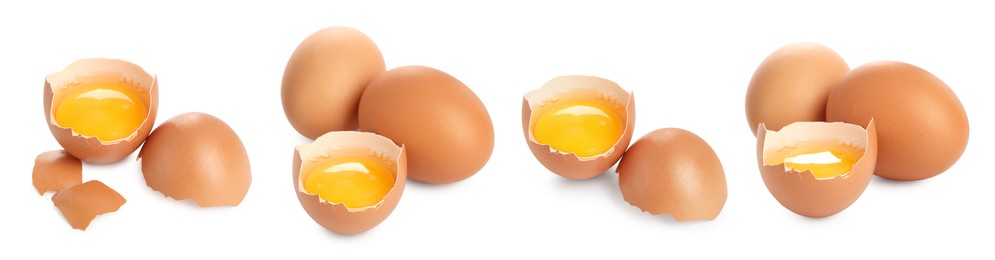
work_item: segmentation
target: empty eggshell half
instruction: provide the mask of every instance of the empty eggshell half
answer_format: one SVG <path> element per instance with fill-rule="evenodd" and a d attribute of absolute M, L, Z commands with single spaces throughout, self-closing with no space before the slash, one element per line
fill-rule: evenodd
<path fill-rule="evenodd" d="M 56 192 L 82 183 L 82 164 L 80 160 L 70 155 L 63 150 L 45 152 L 37 156 L 35 162 L 32 175 L 33 184 L 40 196 L 46 192 L 51 191 Z"/>
<path fill-rule="evenodd" d="M 106 185 L 99 181 L 94 180 L 65 189 L 56 193 L 52 198 L 53 203 L 61 212 L 65 218 L 74 229 L 86 230 L 90 223 L 96 216 L 107 213 L 116 211 L 127 201 L 121 195 Z"/>
<path fill-rule="evenodd" d="M 839 122 L 832 123 L 820 122 L 798 122 L 787 125 L 779 131 L 767 130 L 763 124 L 759 125 L 757 139 L 757 159 L 763 181 L 774 198 L 786 208 L 802 216 L 817 218 L 830 216 L 842 211 L 854 203 L 867 187 L 873 174 L 877 157 L 877 140 L 875 124 L 871 119 L 866 130 L 858 125 Z M 833 149 L 862 149 L 863 153 L 852 166 L 849 172 L 838 176 L 818 178 L 810 171 L 798 171 L 785 166 L 785 160 L 795 156 Z"/>
<path fill-rule="evenodd" d="M 149 134 L 152 129 L 157 114 L 158 98 L 157 79 L 136 65 L 122 60 L 96 58 L 79 60 L 69 65 L 62 71 L 51 74 L 46 77 L 43 102 L 45 116 L 52 134 L 65 151 L 77 158 L 87 162 L 100 164 L 116 162 L 128 156 L 138 148 Z M 68 95 L 72 94 L 76 89 L 99 84 L 106 84 L 119 86 L 135 95 L 143 103 L 147 113 L 142 122 L 135 131 L 126 137 L 115 140 L 100 140 L 96 137 L 82 135 L 72 129 L 59 125 L 56 119 L 57 108 Z"/>
<path fill-rule="evenodd" d="M 202 113 L 186 113 L 174 117 L 161 124 L 148 138 L 138 156 L 146 183 L 151 188 L 177 200 L 193 199 L 200 207 L 225 206 L 236 206 L 241 202 L 248 191 L 251 181 L 250 166 L 246 150 L 238 136 L 228 125 L 216 117 Z"/>
<path fill-rule="evenodd" d="M 525 139 L 532 153 L 544 167 L 556 174 L 569 179 L 588 179 L 600 175 L 606 171 L 620 159 L 631 141 L 635 120 L 635 107 L 633 94 L 624 90 L 615 82 L 602 78 L 590 76 L 560 76 L 549 81 L 538 89 L 524 94 L 522 109 L 522 127 Z M 620 136 L 609 149 L 601 153 L 590 156 L 579 156 L 575 153 L 560 151 L 547 144 L 540 143 L 533 132 L 540 117 L 559 102 L 569 102 L 572 101 L 582 101 L 600 104 L 614 112 L 620 118 L 623 129 Z"/>
<path fill-rule="evenodd" d="M 727 184 L 723 168 L 718 157 L 710 146 L 698 136 L 686 130 L 675 128 L 664 128 L 649 133 L 639 139 L 626 151 L 617 168 L 620 190 L 625 201 L 652 215 L 671 214 L 676 221 L 713 220 L 719 215 L 727 199 Z"/>
<path fill-rule="evenodd" d="M 316 139 L 313 143 L 298 145 L 294 154 L 292 174 L 294 189 L 302 206 L 312 219 L 320 225 L 330 231 L 341 234 L 356 234 L 372 229 L 384 221 L 391 213 L 397 205 L 405 187 L 407 176 L 407 163 L 405 148 L 397 146 L 390 139 L 373 133 L 349 131 L 337 131 L 327 133 Z M 374 205 L 360 208 L 349 208 L 343 203 L 334 203 L 324 200 L 318 195 L 309 193 L 305 190 L 304 181 L 313 170 L 324 162 L 335 159 L 357 157 L 376 157 L 383 160 L 395 175 L 393 185 L 380 202 Z"/>

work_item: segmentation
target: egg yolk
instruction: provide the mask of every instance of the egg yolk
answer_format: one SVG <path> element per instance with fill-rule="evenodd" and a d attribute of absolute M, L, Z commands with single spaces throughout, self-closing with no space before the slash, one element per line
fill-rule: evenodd
<path fill-rule="evenodd" d="M 810 171 L 817 179 L 825 179 L 848 174 L 852 171 L 853 165 L 860 159 L 863 154 L 864 149 L 854 148 L 849 149 L 837 149 L 812 153 L 803 154 L 790 157 L 784 160 L 784 166 L 788 169 L 794 170 L 799 172 Z"/>
<path fill-rule="evenodd" d="M 573 153 L 580 157 L 593 157 L 604 153 L 614 146 L 622 135 L 624 130 L 624 126 L 622 120 L 615 111 L 604 102 L 580 100 L 578 101 L 563 101 L 555 103 L 539 117 L 534 126 L 533 135 L 537 143 L 549 145 L 554 149 L 563 152 Z"/>
<path fill-rule="evenodd" d="M 73 90 L 65 96 L 55 109 L 55 120 L 59 126 L 70 128 L 75 132 L 84 136 L 95 137 L 102 141 L 114 141 L 128 137 L 140 127 L 147 115 L 147 110 L 144 102 L 132 91 L 122 86 L 110 84 L 96 84 L 78 88 Z"/>
<path fill-rule="evenodd" d="M 333 203 L 341 203 L 350 208 L 361 208 L 375 205 L 381 202 L 394 185 L 395 175 L 382 163 L 370 158 L 344 158 L 342 159 L 334 159 L 323 163 L 310 172 L 304 182 L 304 190 L 310 194 L 316 194 L 324 200 Z"/>

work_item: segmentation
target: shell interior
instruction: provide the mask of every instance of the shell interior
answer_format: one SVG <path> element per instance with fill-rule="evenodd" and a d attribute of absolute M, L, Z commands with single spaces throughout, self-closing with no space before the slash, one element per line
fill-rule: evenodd
<path fill-rule="evenodd" d="M 46 77 L 46 81 L 49 85 L 53 94 L 50 112 L 48 116 L 53 125 L 65 129 L 71 129 L 60 125 L 55 119 L 55 115 L 57 108 L 62 101 L 74 88 L 100 84 L 109 84 L 121 86 L 130 89 L 139 96 L 147 109 L 144 120 L 135 131 L 125 138 L 108 141 L 99 140 L 102 144 L 109 145 L 131 140 L 137 136 L 138 130 L 147 125 L 149 116 L 153 111 L 150 106 L 152 102 L 150 94 L 157 78 L 151 75 L 135 64 L 126 61 L 111 59 L 94 58 L 79 60 L 69 65 L 62 71 L 51 74 Z M 73 135 L 88 138 L 96 137 L 86 136 L 73 131 Z"/>
<path fill-rule="evenodd" d="M 779 131 L 768 130 L 763 144 L 763 166 L 773 166 L 785 164 L 785 159 L 796 156 L 823 151 L 830 149 L 842 149 L 854 151 L 859 150 L 859 160 L 863 160 L 863 152 L 868 146 L 868 132 L 860 126 L 841 122 L 796 122 L 784 127 Z M 816 178 L 819 179 L 830 179 L 838 177 L 847 178 L 851 172 L 828 178 Z M 785 167 L 786 171 L 796 171 L 788 167 Z"/>
<path fill-rule="evenodd" d="M 343 204 L 326 201 L 316 194 L 308 193 L 304 187 L 304 182 L 313 169 L 325 162 L 336 158 L 367 157 L 380 159 L 395 177 L 394 185 L 384 197 L 389 197 L 394 191 L 399 181 L 397 171 L 397 162 L 404 148 L 396 145 L 388 138 L 371 133 L 351 131 L 343 131 L 341 132 L 333 132 L 323 135 L 310 144 L 299 144 L 296 149 L 301 157 L 300 173 L 297 183 L 297 191 L 303 193 L 317 197 L 321 203 L 326 203 L 334 205 Z M 349 212 L 357 212 L 379 207 L 385 200 L 381 199 L 377 204 L 360 208 L 354 208 L 346 207 Z"/>
<path fill-rule="evenodd" d="M 549 81 L 539 89 L 528 92 L 524 96 L 531 110 L 528 131 L 528 141 L 539 144 L 548 145 L 537 142 L 533 132 L 537 121 L 540 116 L 547 112 L 551 104 L 562 101 L 585 100 L 598 102 L 612 108 L 620 118 L 624 129 L 620 137 L 611 148 L 600 154 L 588 157 L 582 157 L 570 152 L 565 152 L 549 147 L 551 153 L 572 154 L 582 161 L 588 161 L 607 156 L 613 153 L 617 144 L 627 132 L 631 131 L 626 123 L 628 119 L 627 109 L 631 101 L 632 93 L 624 90 L 617 84 L 609 80 L 592 76 L 561 76 Z"/>

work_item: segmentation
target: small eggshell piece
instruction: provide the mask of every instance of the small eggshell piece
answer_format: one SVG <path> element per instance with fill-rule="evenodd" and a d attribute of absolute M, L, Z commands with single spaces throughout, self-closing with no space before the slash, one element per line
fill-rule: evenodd
<path fill-rule="evenodd" d="M 147 186 L 177 200 L 193 199 L 200 207 L 227 206 L 236 206 L 241 202 L 248 191 L 251 181 L 250 166 L 247 153 L 239 137 L 226 123 L 211 115 L 196 112 L 178 115 L 166 121 L 152 132 L 139 154 L 142 170 Z"/>
<path fill-rule="evenodd" d="M 652 215 L 671 214 L 676 221 L 713 220 L 719 215 L 727 199 L 727 186 L 724 171 L 718 157 L 709 145 L 697 135 L 686 130 L 675 128 L 664 128 L 649 133 L 639 139 L 626 151 L 617 168 L 620 189 L 625 201 Z"/>
<path fill-rule="evenodd" d="M 53 202 L 74 229 L 85 230 L 94 218 L 99 215 L 116 211 L 127 201 L 120 194 L 99 181 L 93 180 L 85 183 L 68 188 L 58 192 L 51 198 Z"/>
<path fill-rule="evenodd" d="M 36 157 L 32 175 L 33 184 L 40 196 L 49 191 L 56 192 L 82 183 L 82 164 L 80 160 L 70 155 L 63 150 L 56 150 L 42 153 Z"/>

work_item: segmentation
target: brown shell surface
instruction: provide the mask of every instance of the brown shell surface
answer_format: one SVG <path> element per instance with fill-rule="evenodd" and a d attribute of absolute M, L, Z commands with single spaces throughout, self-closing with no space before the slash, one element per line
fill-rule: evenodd
<path fill-rule="evenodd" d="M 391 214 L 396 207 L 405 188 L 407 176 L 407 165 L 406 148 L 396 146 L 392 141 L 384 137 L 370 133 L 348 132 L 330 132 L 318 138 L 314 144 L 300 145 L 294 152 L 292 175 L 293 186 L 298 199 L 304 209 L 314 221 L 329 231 L 345 235 L 362 233 L 379 225 Z M 390 161 L 395 162 L 396 170 L 395 182 L 393 187 L 379 204 L 369 207 L 357 209 L 348 208 L 344 204 L 325 201 L 317 195 L 307 193 L 303 187 L 301 179 L 301 172 L 308 173 L 325 158 L 340 156 L 350 156 L 341 152 L 350 153 L 357 150 L 349 150 L 356 149 L 368 150 L 386 157 Z"/>
<path fill-rule="evenodd" d="M 762 123 L 758 128 L 757 143 L 757 159 L 763 181 L 774 198 L 786 208 L 800 215 L 815 218 L 827 217 L 840 212 L 855 202 L 864 191 L 872 178 L 878 153 L 877 144 L 877 134 L 875 124 L 872 120 L 866 130 L 856 125 L 841 123 L 809 122 L 800 122 L 789 125 L 778 131 L 767 130 Z M 802 147 L 806 145 L 832 145 L 844 142 L 864 147 L 864 156 L 854 164 L 851 173 L 829 179 L 817 179 L 810 171 L 800 172 L 785 169 L 783 163 L 765 165 L 764 159 L 765 153 L 775 153 L 788 148 L 783 147 Z M 779 135 L 772 138 L 771 133 Z M 770 146 L 765 149 L 765 144 Z"/>
<path fill-rule="evenodd" d="M 773 52 L 759 65 L 750 82 L 746 95 L 745 110 L 750 129 L 756 135 L 756 125 L 763 123 L 773 130 L 778 130 L 791 123 L 805 121 L 825 121 L 826 104 L 830 91 L 844 76 L 849 70 L 848 64 L 833 50 L 825 46 L 813 43 L 795 43 L 783 47 Z"/>
<path fill-rule="evenodd" d="M 314 139 L 330 131 L 354 130 L 358 128 L 357 112 L 360 99 L 367 85 L 376 77 L 385 71 L 385 63 L 379 48 L 368 36 L 354 29 L 345 27 L 330 27 L 314 33 L 301 42 L 290 58 L 285 69 L 282 84 L 282 102 L 285 114 L 290 123 L 299 133 L 308 138 Z"/>
<path fill-rule="evenodd" d="M 216 117 L 202 113 L 186 113 L 171 118 L 158 127 L 148 138 L 139 155 L 143 175 L 149 187 L 177 200 L 194 200 L 200 207 L 225 206 L 236 206 L 241 202 L 248 191 L 251 181 L 250 165 L 246 150 L 238 136 L 228 125 Z"/>
<path fill-rule="evenodd" d="M 414 180 L 436 184 L 454 183 L 471 177 L 484 167 L 493 152 L 494 142 L 494 128 L 488 111 L 474 92 L 453 76 L 433 68 L 421 66 L 404 66 L 387 71 L 370 83 L 360 102 L 359 113 L 360 129 L 387 137 L 399 145 L 403 145 L 408 153 L 408 176 Z"/>
<path fill-rule="evenodd" d="M 151 131 L 156 118 L 158 106 L 158 90 L 156 77 L 150 75 L 137 65 L 121 60 L 95 58 L 79 60 L 66 67 L 63 71 L 51 74 L 46 77 L 43 96 L 44 113 L 50 130 L 57 141 L 69 154 L 86 162 L 100 164 L 105 164 L 118 161 L 128 156 L 140 146 Z M 61 127 L 54 121 L 53 106 L 60 104 L 62 99 L 75 88 L 97 84 L 121 84 L 122 82 L 134 86 L 148 109 L 148 114 L 145 120 L 135 132 L 128 138 L 104 143 L 95 137 L 88 137 L 77 134 L 70 129 Z"/>
<path fill-rule="evenodd" d="M 864 126 L 872 117 L 878 126 L 878 156 L 875 174 L 885 178 L 897 180 L 920 180 L 939 175 L 954 165 L 966 149 L 970 129 L 965 109 L 953 91 L 941 80 L 929 72 L 910 64 L 899 62 L 884 61 L 865 64 L 851 71 L 830 94 L 827 109 L 827 121 L 840 121 Z"/>
<path fill-rule="evenodd" d="M 522 103 L 522 128 L 526 142 L 535 158 L 546 168 L 559 176 L 577 180 L 588 179 L 598 176 L 607 171 L 620 159 L 631 141 L 635 122 L 635 101 L 632 93 L 627 92 L 614 82 L 602 78 L 590 76 L 561 76 L 549 81 L 541 88 L 526 94 Z M 532 133 L 535 124 L 534 120 L 543 112 L 540 108 L 542 103 L 551 100 L 562 98 L 568 98 L 577 92 L 596 92 L 623 105 L 625 111 L 618 111 L 620 115 L 625 115 L 625 128 L 622 135 L 612 149 L 601 155 L 589 158 L 581 158 L 572 153 L 565 153 L 552 149 L 550 145 L 537 143 Z"/>
<path fill-rule="evenodd" d="M 82 164 L 80 160 L 70 155 L 63 150 L 56 150 L 42 153 L 36 157 L 32 175 L 32 181 L 40 196 L 49 191 L 56 192 L 77 185 L 82 184 Z"/>
<path fill-rule="evenodd" d="M 719 215 L 727 199 L 727 184 L 723 168 L 718 157 L 709 145 L 697 135 L 686 130 L 675 128 L 664 128 L 649 133 L 637 140 L 625 153 L 617 169 L 620 190 L 625 201 L 652 215 L 671 214 L 676 221 L 713 220 Z"/>
<path fill-rule="evenodd" d="M 61 212 L 69 224 L 75 229 L 85 230 L 93 219 L 99 215 L 116 211 L 127 201 L 121 195 L 106 185 L 99 181 L 94 180 L 65 189 L 56 193 L 52 198 L 53 203 Z"/>

